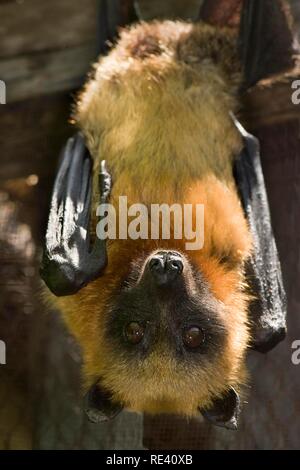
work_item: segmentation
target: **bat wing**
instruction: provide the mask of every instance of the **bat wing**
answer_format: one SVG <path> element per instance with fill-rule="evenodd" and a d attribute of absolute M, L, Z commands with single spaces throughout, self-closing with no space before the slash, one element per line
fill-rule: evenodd
<path fill-rule="evenodd" d="M 102 386 L 100 380 L 93 385 L 85 396 L 84 401 L 84 408 L 87 416 L 90 422 L 98 424 L 112 419 L 120 413 L 123 409 L 123 405 L 117 402 L 112 401 L 111 393 Z"/>
<path fill-rule="evenodd" d="M 92 161 L 81 134 L 77 134 L 74 138 L 69 139 L 62 153 L 59 169 L 56 178 L 52 195 L 41 270 L 41 276 L 51 291 L 58 296 L 70 295 L 75 293 L 89 282 L 99 276 L 107 263 L 106 246 L 105 241 L 97 238 L 93 247 L 90 246 L 89 231 L 92 185 Z M 100 194 L 100 202 L 105 203 L 109 195 L 111 183 L 110 176 L 105 168 L 105 162 L 102 162 L 99 178 Z"/>
<path fill-rule="evenodd" d="M 119 27 L 127 25 L 138 20 L 133 0 L 100 0 L 98 4 L 98 36 L 97 41 L 99 54 L 105 54 L 109 48 L 109 43 L 113 42 L 118 33 Z"/>
<path fill-rule="evenodd" d="M 253 348 L 262 352 L 266 352 L 273 348 L 277 343 L 284 339 L 286 332 L 286 298 L 279 259 L 271 223 L 269 207 L 260 158 L 259 142 L 255 137 L 245 131 L 237 121 L 236 124 L 244 139 L 244 149 L 235 162 L 234 175 L 253 240 L 254 248 L 253 253 L 247 267 L 247 276 L 251 290 L 255 294 L 255 299 L 252 303 L 251 310 Z"/>
<path fill-rule="evenodd" d="M 201 9 L 200 16 L 202 20 L 207 22 L 216 26 L 235 26 L 240 25 L 239 30 L 239 42 L 238 46 L 243 72 L 244 79 L 241 91 L 245 91 L 260 80 L 289 69 L 293 66 L 294 62 L 293 58 L 295 43 L 290 25 L 288 11 L 289 8 L 288 3 L 282 0 L 204 0 Z"/>
<path fill-rule="evenodd" d="M 288 24 L 287 15 L 282 0 L 243 0 L 242 10 L 240 24 L 239 42 L 240 56 L 243 68 L 244 81 L 243 88 L 246 89 L 258 82 L 259 80 L 288 69 L 293 66 L 293 36 Z"/>

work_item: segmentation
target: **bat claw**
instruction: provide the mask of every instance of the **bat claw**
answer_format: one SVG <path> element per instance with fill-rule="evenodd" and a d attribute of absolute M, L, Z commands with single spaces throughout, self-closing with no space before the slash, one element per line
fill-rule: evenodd
<path fill-rule="evenodd" d="M 105 204 L 108 200 L 111 192 L 112 181 L 111 183 L 111 176 L 106 167 L 106 161 L 102 160 L 100 165 L 99 182 L 99 189 L 101 196 L 101 202 Z"/>

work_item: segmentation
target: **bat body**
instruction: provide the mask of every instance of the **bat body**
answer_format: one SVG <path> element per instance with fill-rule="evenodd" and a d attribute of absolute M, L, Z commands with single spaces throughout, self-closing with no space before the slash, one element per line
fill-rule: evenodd
<path fill-rule="evenodd" d="M 94 75 L 86 85 L 77 103 L 75 117 L 93 161 L 93 167 L 86 156 L 76 166 L 84 169 L 76 185 L 82 201 L 91 201 L 91 217 L 88 222 L 85 214 L 85 226 L 95 236 L 97 223 L 96 208 L 100 200 L 108 201 L 118 209 L 118 197 L 127 196 L 128 206 L 139 203 L 150 209 L 153 204 L 204 205 L 204 244 L 200 250 L 186 250 L 186 237 L 165 239 L 117 239 L 96 243 L 94 259 L 88 251 L 81 264 L 68 251 L 70 247 L 81 254 L 73 232 L 58 248 L 54 248 L 53 225 L 48 230 L 48 242 L 44 264 L 44 277 L 54 293 L 72 295 L 56 297 L 55 302 L 62 312 L 66 323 L 82 347 L 88 415 L 95 422 L 115 415 L 124 407 L 130 410 L 154 413 L 173 413 L 194 416 L 200 412 L 215 423 L 230 428 L 235 428 L 240 401 L 239 395 L 247 379 L 245 356 L 247 349 L 255 340 L 252 335 L 250 305 L 255 295 L 249 285 L 246 268 L 249 264 L 257 268 L 255 254 L 260 247 L 254 228 L 249 225 L 247 205 L 252 196 L 241 197 L 234 170 L 235 164 L 248 139 L 235 123 L 232 114 L 239 110 L 238 90 L 242 82 L 242 73 L 236 46 L 236 37 L 231 31 L 202 24 L 166 21 L 140 24 L 122 32 L 117 45 L 95 67 Z M 70 200 L 76 200 L 72 174 L 73 157 L 84 154 L 81 137 L 69 144 L 69 166 L 58 178 L 68 180 Z M 74 287 L 74 279 L 80 278 L 74 289 L 57 290 L 58 266 L 65 266 L 59 273 Z M 106 176 L 106 194 L 103 200 L 103 184 L 98 184 L 99 173 Z M 94 267 L 88 283 L 84 281 L 84 273 L 92 263 Z M 67 200 L 58 187 L 56 200 Z M 52 214 L 57 216 L 59 204 L 52 203 Z M 103 159 L 111 178 L 111 182 L 101 166 Z M 285 328 L 284 321 L 277 325 L 282 335 Z M 73 270 L 69 277 L 70 264 Z"/>

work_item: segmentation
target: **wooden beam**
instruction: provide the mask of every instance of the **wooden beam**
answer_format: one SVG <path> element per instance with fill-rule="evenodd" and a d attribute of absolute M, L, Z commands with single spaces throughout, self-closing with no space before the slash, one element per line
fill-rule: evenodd
<path fill-rule="evenodd" d="M 295 90 L 291 88 L 293 82 L 300 79 L 300 68 L 296 69 L 285 74 L 267 79 L 260 82 L 246 93 L 243 98 L 243 107 L 246 111 L 244 112 L 243 117 L 247 126 L 251 130 L 256 129 L 260 127 L 292 120 L 300 120 L 300 104 L 296 104 L 292 102 L 292 95 Z"/>
<path fill-rule="evenodd" d="M 50 2 L 42 2 L 38 0 L 26 0 L 26 2 L 6 2 L 0 4 L 1 25 L 0 30 L 0 77 L 6 84 L 8 103 L 58 91 L 75 89 L 81 85 L 90 66 L 97 56 L 97 0 L 87 0 L 83 2 L 68 0 L 54 0 Z"/>
<path fill-rule="evenodd" d="M 144 20 L 148 21 L 157 18 L 179 19 L 188 20 L 194 20 L 198 18 L 200 10 L 203 0 L 169 0 L 165 1 L 157 0 L 137 0 L 136 2 L 138 15 Z"/>
<path fill-rule="evenodd" d="M 96 43 L 78 46 L 71 48 L 33 54 L 26 54 L 10 59 L 6 59 L 0 62 L 1 78 L 6 83 L 7 97 L 7 104 L 21 100 L 41 95 L 51 94 L 58 91 L 70 90 L 81 86 L 87 73 L 96 57 Z"/>
<path fill-rule="evenodd" d="M 9 179 L 22 178 L 26 178 L 31 174 L 35 174 L 40 178 L 50 179 L 53 177 L 60 148 L 64 144 L 66 137 L 74 132 L 68 121 L 70 113 L 71 103 L 70 95 L 60 93 L 55 95 L 28 100 L 23 102 L 0 106 L 0 121 L 1 135 L 6 137 L 1 140 L 1 150 L 0 183 Z"/>
<path fill-rule="evenodd" d="M 94 42 L 96 37 L 97 19 L 96 15 L 97 7 L 97 0 L 86 0 L 83 2 L 71 0 L 51 0 L 51 2 L 36 0 L 28 0 L 21 2 L 14 1 L 10 2 L 0 3 L 0 15 L 1 19 L 0 36 L 0 59 L 9 58 L 45 51 L 56 50 L 73 47 L 88 43 Z"/>

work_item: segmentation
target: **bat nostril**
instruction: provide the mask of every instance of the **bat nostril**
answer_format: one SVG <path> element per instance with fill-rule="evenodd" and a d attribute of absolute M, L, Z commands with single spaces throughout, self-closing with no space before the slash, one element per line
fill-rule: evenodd
<path fill-rule="evenodd" d="M 163 258 L 159 256 L 155 256 L 151 258 L 149 262 L 149 267 L 150 271 L 155 272 L 163 272 L 165 267 L 165 263 Z"/>
<path fill-rule="evenodd" d="M 149 270 L 156 283 L 159 285 L 168 284 L 175 280 L 177 276 L 181 274 L 183 270 L 184 265 L 180 255 L 165 251 L 157 253 L 151 257 L 148 264 Z"/>
<path fill-rule="evenodd" d="M 171 259 L 169 262 L 169 264 L 170 270 L 175 271 L 179 274 L 181 274 L 183 270 L 183 263 L 181 259 L 177 258 L 175 259 Z"/>

